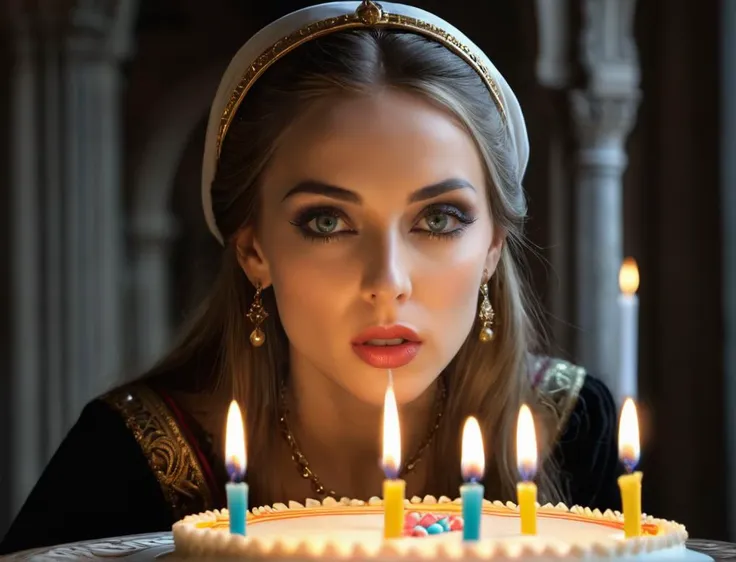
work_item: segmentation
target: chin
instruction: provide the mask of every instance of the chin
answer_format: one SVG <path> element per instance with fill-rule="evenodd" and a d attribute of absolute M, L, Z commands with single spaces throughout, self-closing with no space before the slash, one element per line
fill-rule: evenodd
<path fill-rule="evenodd" d="M 397 403 L 400 406 L 412 403 L 423 395 L 433 384 L 436 380 L 436 377 L 428 378 L 425 376 L 413 376 L 407 373 L 408 376 L 403 377 L 398 373 L 394 373 L 394 387 Z"/>
<path fill-rule="evenodd" d="M 436 377 L 427 377 L 427 370 L 412 369 L 408 366 L 393 370 L 393 381 L 396 400 L 399 406 L 410 404 L 422 396 L 432 384 L 436 381 Z M 352 384 L 348 383 L 344 387 L 364 403 L 383 408 L 385 394 L 388 382 L 388 371 L 367 367 L 368 372 L 361 371 L 358 379 Z"/>

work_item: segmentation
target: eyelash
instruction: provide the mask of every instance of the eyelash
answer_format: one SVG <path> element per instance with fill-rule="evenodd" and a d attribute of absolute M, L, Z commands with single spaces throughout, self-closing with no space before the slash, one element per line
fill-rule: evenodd
<path fill-rule="evenodd" d="M 310 241 L 330 242 L 338 240 L 344 236 L 356 234 L 354 230 L 346 230 L 331 234 L 319 234 L 306 226 L 313 220 L 320 217 L 328 216 L 348 222 L 346 216 L 340 209 L 333 207 L 312 207 L 304 210 L 290 223 L 297 227 L 304 238 Z M 458 205 L 442 204 L 432 204 L 423 210 L 419 221 L 432 216 L 442 214 L 452 217 L 460 223 L 458 227 L 448 232 L 434 232 L 426 230 L 411 230 L 432 239 L 450 240 L 461 236 L 468 227 L 475 222 L 476 218 L 471 215 L 469 211 L 461 209 Z"/>

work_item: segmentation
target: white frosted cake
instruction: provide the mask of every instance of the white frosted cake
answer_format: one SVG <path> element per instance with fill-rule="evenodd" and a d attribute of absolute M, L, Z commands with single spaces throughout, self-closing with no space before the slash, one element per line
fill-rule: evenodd
<path fill-rule="evenodd" d="M 204 560 L 271 559 L 414 560 L 591 560 L 610 561 L 643 560 L 711 560 L 684 548 L 688 534 L 684 525 L 643 515 L 641 537 L 626 539 L 623 533 L 623 516 L 618 512 L 591 510 L 587 508 L 545 505 L 538 509 L 537 536 L 521 536 L 518 507 L 512 503 L 484 502 L 480 542 L 463 543 L 460 500 L 427 496 L 423 499 L 416 497 L 407 502 L 404 538 L 384 540 L 382 501 L 376 497 L 368 501 L 327 498 L 323 503 L 310 499 L 303 505 L 295 502 L 255 508 L 247 515 L 247 536 L 230 535 L 227 509 L 189 516 L 173 526 L 176 558 Z"/>

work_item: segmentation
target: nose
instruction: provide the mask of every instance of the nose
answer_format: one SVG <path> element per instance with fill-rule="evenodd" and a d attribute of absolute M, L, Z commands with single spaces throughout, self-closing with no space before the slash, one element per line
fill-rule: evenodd
<path fill-rule="evenodd" d="M 374 239 L 369 242 L 370 247 L 366 249 L 366 260 L 362 285 L 363 300 L 375 305 L 389 305 L 397 301 L 404 302 L 410 298 L 412 289 L 410 271 L 410 264 L 402 255 L 402 249 L 400 236 L 392 234 L 387 234 L 378 239 Z"/>

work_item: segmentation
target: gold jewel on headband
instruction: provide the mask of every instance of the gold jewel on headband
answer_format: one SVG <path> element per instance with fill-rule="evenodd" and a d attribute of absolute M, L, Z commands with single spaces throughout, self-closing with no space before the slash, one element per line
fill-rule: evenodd
<path fill-rule="evenodd" d="M 219 160 L 222 143 L 230 125 L 246 93 L 257 79 L 276 61 L 299 46 L 313 39 L 339 31 L 372 27 L 379 27 L 404 30 L 422 35 L 438 42 L 460 57 L 477 72 L 488 88 L 494 102 L 505 122 L 506 116 L 499 87 L 488 69 L 471 49 L 442 28 L 413 17 L 389 13 L 383 10 L 381 5 L 371 0 L 363 0 L 354 13 L 329 18 L 309 24 L 280 39 L 256 59 L 247 69 L 232 93 L 221 115 L 216 142 L 216 155 Z"/>

